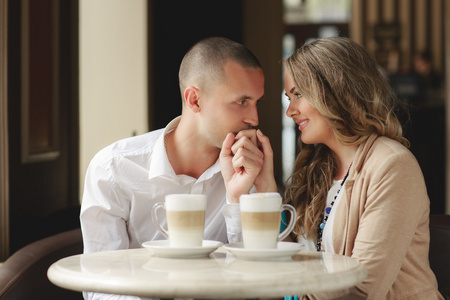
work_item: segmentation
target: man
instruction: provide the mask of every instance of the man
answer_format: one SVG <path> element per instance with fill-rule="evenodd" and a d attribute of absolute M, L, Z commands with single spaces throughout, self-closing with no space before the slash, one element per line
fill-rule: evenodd
<path fill-rule="evenodd" d="M 218 160 L 222 144 L 228 134 L 230 143 L 239 142 L 240 152 L 244 151 L 239 162 L 235 162 L 237 169 L 243 169 L 238 176 L 254 178 L 261 170 L 264 155 L 257 146 L 256 130 L 252 128 L 258 125 L 257 103 L 264 97 L 264 77 L 262 69 L 256 57 L 244 46 L 225 38 L 215 37 L 202 40 L 193 46 L 184 57 L 179 70 L 179 78 L 182 101 L 182 115 L 168 124 L 166 128 L 116 142 L 102 150 L 93 158 L 87 171 L 80 218 L 83 235 L 85 253 L 117 249 L 138 248 L 144 242 L 152 240 L 165 239 L 153 225 L 151 219 L 151 208 L 157 202 L 162 202 L 167 194 L 183 193 L 204 194 L 208 197 L 205 220 L 205 239 L 227 242 L 227 230 L 224 218 L 221 212 L 226 203 L 226 192 Z M 252 188 L 249 184 L 237 187 L 236 194 L 246 193 Z M 89 292 L 89 297 L 104 297 Z M 232 160 L 233 153 L 228 153 L 229 159 Z M 233 237 L 232 227 L 228 236 Z"/>

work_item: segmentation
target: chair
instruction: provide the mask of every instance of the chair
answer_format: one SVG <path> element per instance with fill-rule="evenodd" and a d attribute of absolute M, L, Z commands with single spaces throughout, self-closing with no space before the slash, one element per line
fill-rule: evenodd
<path fill-rule="evenodd" d="M 430 215 L 430 248 L 429 255 L 430 265 L 437 278 L 439 290 L 446 300 L 450 300 L 450 215 Z"/>
<path fill-rule="evenodd" d="M 34 242 L 20 249 L 7 259 L 0 267 L 0 300 L 50 299 L 79 300 L 83 298 L 81 293 L 67 290 L 58 287 L 50 282 L 47 277 L 47 271 L 51 264 L 64 257 L 77 254 L 81 254 L 83 249 L 81 229 L 77 228 L 72 230 L 57 234 Z"/>

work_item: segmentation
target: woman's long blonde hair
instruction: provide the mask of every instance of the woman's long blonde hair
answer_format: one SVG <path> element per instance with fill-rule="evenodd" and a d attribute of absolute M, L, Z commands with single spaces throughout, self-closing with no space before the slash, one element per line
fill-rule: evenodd
<path fill-rule="evenodd" d="M 339 142 L 346 145 L 358 145 L 365 142 L 370 135 L 375 134 L 388 137 L 397 141 L 408 147 L 409 143 L 403 136 L 402 127 L 397 117 L 396 112 L 399 102 L 387 79 L 374 59 L 367 53 L 365 49 L 349 38 L 335 37 L 316 40 L 299 48 L 295 53 L 284 61 L 284 65 L 293 80 L 299 92 L 321 115 L 325 117 L 333 131 L 334 135 Z M 325 208 L 327 195 L 337 171 L 337 160 L 333 152 L 325 144 L 309 145 L 303 144 L 299 138 L 300 152 L 295 161 L 294 172 L 288 181 L 285 193 L 286 202 L 293 204 L 298 214 L 293 233 L 297 235 L 303 235 L 309 239 L 317 240 L 319 226 Z"/>

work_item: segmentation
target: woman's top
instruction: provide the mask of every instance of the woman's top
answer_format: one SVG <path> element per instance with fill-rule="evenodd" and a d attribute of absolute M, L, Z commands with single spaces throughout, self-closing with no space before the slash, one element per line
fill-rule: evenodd
<path fill-rule="evenodd" d="M 333 184 L 328 192 L 327 197 L 327 203 L 326 207 L 331 207 L 331 211 L 328 217 L 325 227 L 323 231 L 322 240 L 325 252 L 333 253 L 334 251 L 332 241 L 333 225 L 335 216 L 335 212 L 338 205 L 342 197 L 343 191 L 341 191 L 338 195 L 337 192 L 341 185 L 343 180 L 334 180 Z M 313 240 L 305 238 L 303 235 L 300 235 L 297 241 L 299 244 L 303 245 L 303 249 L 311 251 L 316 251 L 316 244 Z M 331 204 L 334 199 L 335 201 L 333 205 Z M 337 198 L 335 200 L 334 198 L 337 194 Z"/>
<path fill-rule="evenodd" d="M 343 190 L 337 193 L 341 186 L 343 180 L 335 180 L 328 193 L 327 198 L 327 207 L 332 207 L 328 217 L 325 227 L 323 231 L 322 240 L 323 247 L 325 252 L 334 253 L 333 238 L 333 226 L 335 218 L 339 218 L 339 216 L 336 216 L 336 211 L 342 198 Z M 334 203 L 332 206 L 331 204 L 334 199 Z M 336 199 L 333 198 L 337 195 Z"/>
<path fill-rule="evenodd" d="M 430 268 L 428 259 L 429 241 L 429 201 L 423 176 L 415 157 L 407 148 L 392 139 L 372 135 L 366 142 L 359 146 L 347 179 L 344 185 L 344 192 L 338 206 L 334 207 L 336 216 L 333 223 L 332 243 L 335 253 L 355 258 L 367 268 L 368 276 L 363 282 L 351 288 L 341 291 L 307 296 L 313 299 L 443 299 L 437 290 L 437 282 L 434 274 Z"/>

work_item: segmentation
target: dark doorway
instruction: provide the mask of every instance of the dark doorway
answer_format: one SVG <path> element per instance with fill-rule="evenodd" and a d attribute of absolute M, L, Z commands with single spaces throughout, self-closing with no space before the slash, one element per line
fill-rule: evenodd
<path fill-rule="evenodd" d="M 28 0 L 8 1 L 8 112 L 9 162 L 10 254 L 29 243 L 52 234 L 78 225 L 78 216 L 75 217 L 79 204 L 78 177 L 79 162 L 78 131 L 78 1 Z M 56 215 L 67 211 L 69 217 L 55 218 Z"/>
<path fill-rule="evenodd" d="M 149 69 L 150 77 L 149 89 L 152 101 L 150 109 L 150 120 L 149 129 L 164 128 L 172 119 L 181 114 L 181 97 L 178 82 L 178 71 L 183 56 L 194 43 L 203 38 L 211 36 L 223 36 L 242 43 L 242 24 L 241 20 L 242 10 L 242 0 L 231 0 L 222 2 L 206 0 L 196 1 L 149 1 L 149 48 L 154 56 L 150 58 L 151 64 Z"/>

